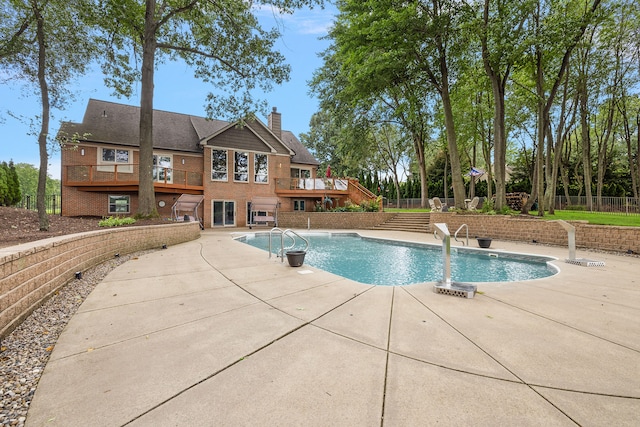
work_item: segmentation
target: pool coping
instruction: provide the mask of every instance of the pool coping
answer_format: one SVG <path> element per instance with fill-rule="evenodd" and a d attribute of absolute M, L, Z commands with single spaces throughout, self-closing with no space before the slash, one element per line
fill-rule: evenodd
<path fill-rule="evenodd" d="M 542 279 L 556 275 L 560 272 L 560 267 L 552 263 L 559 259 L 554 256 L 520 252 L 514 252 L 502 249 L 480 248 L 472 248 L 461 242 L 457 242 L 461 244 L 451 246 L 451 252 L 466 253 L 475 255 L 502 257 L 511 260 L 544 264 L 552 273 L 547 276 L 523 279 L 496 281 L 484 281 L 464 280 L 460 283 L 470 284 L 501 283 L 521 282 Z M 388 238 L 362 235 L 359 231 L 335 231 L 331 230 L 323 231 L 302 231 L 298 230 L 295 234 L 303 237 L 310 236 L 320 236 L 333 235 L 353 237 L 357 237 L 365 241 L 372 241 L 388 243 L 417 248 L 429 248 L 429 250 L 442 250 L 442 245 L 435 243 L 406 240 L 395 238 Z M 267 230 L 259 231 L 249 230 L 249 232 L 238 232 L 232 234 L 234 240 L 249 244 L 242 239 L 249 235 L 257 236 L 255 235 L 265 236 L 270 234 Z M 442 283 L 442 280 L 427 281 L 396 284 L 368 283 L 356 281 L 366 285 L 385 286 L 407 286 L 413 284 L 437 284 Z M 356 280 L 326 269 L 323 270 L 347 279 Z M 443 272 L 439 271 L 434 277 L 441 277 Z M 314 266 L 316 268 L 321 269 L 323 268 Z"/>

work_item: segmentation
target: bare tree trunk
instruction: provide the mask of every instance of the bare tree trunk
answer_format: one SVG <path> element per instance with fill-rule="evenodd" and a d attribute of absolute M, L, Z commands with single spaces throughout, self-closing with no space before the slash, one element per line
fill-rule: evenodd
<path fill-rule="evenodd" d="M 143 52 L 141 86 L 140 133 L 139 170 L 138 217 L 159 217 L 155 204 L 155 197 L 153 177 L 153 111 L 154 77 L 156 43 L 155 0 L 146 0 L 145 27 L 143 46 Z"/>
<path fill-rule="evenodd" d="M 46 65 L 46 46 L 44 24 L 44 19 L 38 4 L 32 1 L 32 7 L 36 16 L 37 24 L 38 64 L 38 70 L 37 74 L 41 96 L 42 109 L 41 126 L 38 138 L 40 161 L 40 165 L 38 179 L 36 203 L 37 207 L 40 231 L 47 231 L 49 228 L 49 219 L 46 210 L 46 186 L 48 162 L 47 139 L 49 131 L 50 111 L 49 91 L 45 73 Z"/>
<path fill-rule="evenodd" d="M 586 203 L 586 207 L 588 211 L 593 211 L 593 203 L 591 185 L 592 178 L 591 163 L 591 158 L 590 127 L 588 117 L 588 98 L 586 76 L 582 72 L 577 87 L 579 97 L 580 111 L 581 140 L 582 152 L 583 173 Z"/>
<path fill-rule="evenodd" d="M 602 212 L 603 208 L 602 194 L 604 183 L 604 176 L 607 168 L 608 150 L 608 146 L 612 131 L 614 111 L 615 107 L 614 106 L 615 101 L 613 98 L 610 100 L 608 113 L 604 125 L 603 134 L 597 137 L 597 143 L 598 151 L 597 156 L 598 160 L 597 167 L 596 190 L 596 196 L 597 210 Z"/>
<path fill-rule="evenodd" d="M 629 114 L 627 106 L 627 97 L 624 93 L 621 100 L 618 104 L 618 109 L 621 115 L 623 123 L 623 137 L 626 145 L 629 171 L 631 176 L 631 180 L 633 197 L 637 200 L 639 195 L 638 188 L 638 179 L 636 165 L 634 161 L 632 138 L 632 133 L 630 125 Z M 640 134 L 638 136 L 640 139 Z M 636 130 L 640 131 L 640 129 Z"/>
<path fill-rule="evenodd" d="M 537 194 L 538 208 L 538 216 L 543 217 L 545 212 L 544 187 L 544 162 L 546 123 L 545 107 L 544 76 L 544 72 L 542 62 L 542 52 L 538 47 L 536 50 L 536 83 L 537 105 L 537 140 L 535 170 L 536 183 L 535 192 Z"/>
<path fill-rule="evenodd" d="M 639 110 L 636 117 L 636 165 L 635 170 L 637 186 L 637 192 L 635 195 L 637 202 L 640 202 L 640 110 Z"/>
<path fill-rule="evenodd" d="M 428 205 L 427 198 L 428 200 L 428 185 L 426 167 L 426 163 L 424 149 L 424 144 L 421 138 L 414 134 L 413 139 L 414 149 L 417 157 L 419 168 L 421 188 L 421 208 L 426 208 Z M 398 195 L 400 194 L 399 185 L 398 186 Z M 398 203 L 400 199 L 398 196 Z"/>
<path fill-rule="evenodd" d="M 491 160 L 491 144 L 492 136 L 490 130 L 488 135 L 483 135 L 482 143 L 482 147 L 483 157 L 486 165 L 487 183 L 487 200 L 491 200 L 493 195 L 492 187 L 493 185 L 492 158 Z"/>
<path fill-rule="evenodd" d="M 565 140 L 569 138 L 569 128 L 573 127 L 575 120 L 575 98 L 570 111 L 567 111 L 568 94 L 569 84 L 569 74 L 567 71 L 565 80 L 558 125 L 556 131 L 555 144 L 552 158 L 550 152 L 548 152 L 547 159 L 547 169 L 551 171 L 547 178 L 547 187 L 545 196 L 547 199 L 547 204 L 550 214 L 554 214 L 555 208 L 555 197 L 558 179 L 562 163 L 562 153 Z M 550 126 L 548 127 L 549 137 L 549 146 L 550 148 L 552 139 Z M 566 188 L 564 193 L 568 194 Z M 566 115 L 570 115 L 569 119 Z"/>
<path fill-rule="evenodd" d="M 441 57 L 441 62 L 440 60 L 442 78 L 443 82 L 442 86 L 441 97 L 443 105 L 446 132 L 447 144 L 449 155 L 454 196 L 455 207 L 460 208 L 464 208 L 465 190 L 462 174 L 460 158 L 457 143 L 453 111 L 449 92 L 448 73 L 445 58 Z"/>

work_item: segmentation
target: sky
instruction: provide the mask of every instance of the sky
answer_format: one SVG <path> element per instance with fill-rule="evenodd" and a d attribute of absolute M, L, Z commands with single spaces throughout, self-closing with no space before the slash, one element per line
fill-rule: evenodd
<path fill-rule="evenodd" d="M 308 84 L 315 70 L 323 66 L 318 54 L 329 46 L 329 41 L 319 39 L 327 34 L 336 13 L 334 6 L 327 4 L 324 10 L 319 8 L 298 10 L 292 15 L 276 16 L 271 9 L 260 9 L 255 12 L 265 29 L 278 25 L 282 36 L 276 47 L 284 56 L 291 67 L 290 80 L 279 86 L 275 86 L 273 91 L 262 97 L 267 101 L 269 112 L 274 106 L 282 115 L 282 127 L 298 136 L 309 131 L 309 121 L 318 108 L 318 102 L 309 92 Z M 41 109 L 39 95 L 34 94 L 33 87 L 26 90 L 21 82 L 11 81 L 0 86 L 0 162 L 28 163 L 38 167 L 40 162 L 37 136 L 29 135 L 30 127 L 24 120 L 18 120 L 12 116 L 23 116 L 28 120 L 38 115 Z M 154 109 L 206 117 L 204 106 L 210 88 L 193 76 L 193 72 L 184 63 L 167 62 L 159 67 L 155 75 Z M 76 100 L 63 111 L 54 111 L 50 127 L 51 133 L 56 134 L 62 121 L 81 122 L 89 99 L 95 99 L 140 106 L 139 83 L 131 98 L 118 98 L 104 85 L 102 72 L 97 66 L 87 75 L 71 84 Z M 50 154 L 48 170 L 49 177 L 60 179 L 60 151 Z M 267 124 L 267 118 L 259 114 L 258 118 Z"/>

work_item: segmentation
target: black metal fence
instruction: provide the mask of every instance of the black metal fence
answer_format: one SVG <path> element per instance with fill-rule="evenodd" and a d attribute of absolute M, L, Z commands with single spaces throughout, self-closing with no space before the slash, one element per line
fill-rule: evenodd
<path fill-rule="evenodd" d="M 556 196 L 555 203 L 555 209 L 562 210 L 574 210 L 592 212 L 607 213 L 621 215 L 640 215 L 640 201 L 632 197 L 602 197 L 599 205 L 597 197 L 592 197 L 592 204 L 590 209 L 587 203 L 587 198 L 584 196 L 570 196 L 568 199 L 563 196 Z"/>
<path fill-rule="evenodd" d="M 590 210 L 587 204 L 587 200 L 585 196 L 578 197 L 578 196 L 567 198 L 563 196 L 556 196 L 554 209 L 559 210 L 572 210 L 590 212 L 608 213 L 614 215 L 640 215 L 640 201 L 632 197 L 602 197 L 600 206 L 596 197 L 592 197 L 592 206 Z M 408 198 L 399 200 L 395 199 L 384 199 L 384 208 L 417 209 L 421 207 L 421 199 L 417 198 Z M 441 199 L 442 203 L 446 203 L 448 207 L 456 204 L 453 198 Z M 477 209 L 481 209 L 485 197 L 481 197 Z"/>
<path fill-rule="evenodd" d="M 45 204 L 46 210 L 48 214 L 61 214 L 61 194 L 51 194 L 45 196 Z M 37 201 L 35 195 L 23 195 L 22 199 L 17 206 L 17 207 L 30 210 L 37 210 Z"/>

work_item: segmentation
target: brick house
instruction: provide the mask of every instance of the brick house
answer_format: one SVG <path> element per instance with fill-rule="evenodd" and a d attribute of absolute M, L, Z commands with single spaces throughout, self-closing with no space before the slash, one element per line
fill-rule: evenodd
<path fill-rule="evenodd" d="M 269 115 L 267 125 L 257 119 L 240 124 L 177 113 L 154 110 L 154 146 L 153 175 L 157 209 L 161 216 L 180 220 L 172 209 L 182 195 L 203 196 L 197 214 L 205 227 L 249 225 L 253 218 L 271 219 L 273 212 L 256 212 L 257 200 L 276 200 L 278 211 L 313 211 L 317 204 L 342 205 L 348 200 L 356 204 L 376 197 L 354 179 L 317 178 L 319 163 L 291 132 L 282 129 L 282 115 L 274 109 Z M 62 156 L 62 216 L 90 216 L 133 215 L 137 210 L 139 155 L 139 107 L 90 99 L 82 123 L 64 122 L 58 134 L 61 141 L 75 141 L 63 143 Z"/>

